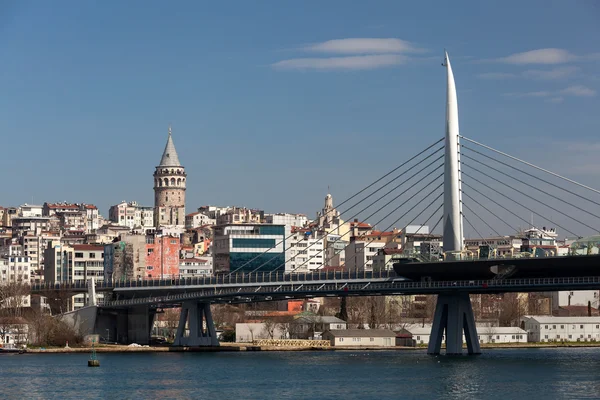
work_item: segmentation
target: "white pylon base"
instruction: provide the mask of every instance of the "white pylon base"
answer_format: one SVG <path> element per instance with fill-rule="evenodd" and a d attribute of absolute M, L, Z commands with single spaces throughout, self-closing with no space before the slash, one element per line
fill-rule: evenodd
<path fill-rule="evenodd" d="M 210 346 L 219 346 L 219 341 L 216 334 L 209 303 L 202 303 L 195 301 L 187 301 L 182 304 L 179 324 L 173 346 L 187 346 L 191 347 Z M 186 323 L 189 329 L 186 332 Z"/>
<path fill-rule="evenodd" d="M 436 355 L 440 354 L 442 341 L 445 331 L 446 335 L 446 355 L 462 355 L 462 339 L 464 330 L 465 338 L 469 355 L 481 354 L 475 322 L 470 299 L 468 293 L 454 293 L 452 294 L 442 294 L 438 295 L 436 307 L 430 339 L 428 346 L 428 354 Z"/>

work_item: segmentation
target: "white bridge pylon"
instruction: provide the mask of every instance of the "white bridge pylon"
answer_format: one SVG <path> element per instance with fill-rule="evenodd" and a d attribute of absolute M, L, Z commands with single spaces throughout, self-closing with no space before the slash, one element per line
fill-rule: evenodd
<path fill-rule="evenodd" d="M 447 255 L 458 254 L 463 250 L 463 226 L 461 197 L 460 156 L 458 106 L 455 82 L 449 58 L 446 51 L 444 63 L 447 73 L 447 90 L 444 169 L 443 241 L 444 251 Z M 447 355 L 462 355 L 462 338 L 464 332 L 468 350 L 468 354 L 477 354 L 481 353 L 469 295 L 465 292 L 458 292 L 454 294 L 444 294 L 438 296 L 428 348 L 428 354 L 440 354 L 442 341 L 445 333 Z"/>

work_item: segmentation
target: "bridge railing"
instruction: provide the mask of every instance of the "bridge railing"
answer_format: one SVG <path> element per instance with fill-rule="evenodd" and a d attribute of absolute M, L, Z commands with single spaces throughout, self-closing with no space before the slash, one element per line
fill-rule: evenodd
<path fill-rule="evenodd" d="M 552 288 L 575 288 L 580 285 L 600 287 L 600 276 L 594 277 L 558 278 L 535 278 L 500 280 L 448 281 L 414 282 L 391 280 L 385 281 L 381 280 L 366 284 L 362 282 L 343 281 L 326 283 L 318 282 L 311 283 L 290 281 L 275 289 L 272 285 L 266 286 L 248 286 L 248 291 L 239 292 L 239 287 L 231 286 L 209 286 L 199 287 L 194 291 L 189 290 L 167 294 L 108 301 L 105 306 L 131 306 L 139 304 L 151 304 L 174 303 L 189 300 L 199 300 L 211 302 L 240 302 L 272 300 L 273 298 L 284 299 L 301 298 L 309 296 L 323 296 L 328 294 L 339 295 L 369 295 L 431 293 L 439 293 L 454 290 L 472 292 L 517 291 L 520 287 L 527 292 L 536 287 L 545 290 Z"/>
<path fill-rule="evenodd" d="M 177 277 L 165 279 L 148 279 L 126 280 L 101 280 L 96 282 L 96 289 L 103 289 L 147 287 L 199 286 L 232 285 L 263 283 L 311 282 L 314 281 L 343 280 L 363 279 L 367 280 L 378 279 L 386 279 L 396 277 L 394 271 L 317 271 L 296 273 L 270 272 L 240 273 L 225 275 L 194 277 Z M 47 282 L 31 286 L 36 290 L 82 290 L 87 289 L 87 282 L 82 280 L 75 282 Z"/>

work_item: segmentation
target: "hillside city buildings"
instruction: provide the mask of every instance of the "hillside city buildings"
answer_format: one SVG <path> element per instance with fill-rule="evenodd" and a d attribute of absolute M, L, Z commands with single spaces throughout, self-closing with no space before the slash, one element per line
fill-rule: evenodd
<path fill-rule="evenodd" d="M 0 282 L 76 282 L 89 280 L 129 280 L 185 278 L 229 273 L 268 272 L 305 273 L 315 271 L 389 271 L 397 258 L 410 256 L 425 260 L 439 259 L 443 253 L 442 235 L 431 233 L 428 225 L 413 225 L 384 232 L 359 219 L 345 221 L 335 207 L 333 196 L 329 193 L 325 196 L 322 209 L 312 218 L 296 213 L 271 213 L 264 210 L 237 206 L 201 206 L 186 215 L 187 173 L 179 158 L 170 126 L 161 158 L 152 173 L 154 205 L 142 205 L 134 201 L 122 201 L 111 206 L 106 220 L 94 204 L 59 201 L 0 208 Z M 466 253 L 474 257 L 512 257 L 525 251 L 536 256 L 568 255 L 570 242 L 559 240 L 555 228 L 531 228 L 506 236 L 464 239 Z M 538 307 L 556 315 L 584 315 L 589 305 L 596 311 L 600 302 L 598 290 L 541 294 L 530 296 Z M 418 313 L 417 308 L 425 308 L 426 296 L 413 296 L 406 313 Z M 79 308 L 85 304 L 85 296 L 77 295 L 71 303 L 69 308 Z"/>

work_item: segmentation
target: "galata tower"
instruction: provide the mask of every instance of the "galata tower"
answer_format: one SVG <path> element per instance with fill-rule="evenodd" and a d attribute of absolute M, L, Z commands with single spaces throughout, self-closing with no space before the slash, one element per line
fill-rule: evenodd
<path fill-rule="evenodd" d="M 168 134 L 168 139 L 161 160 L 154 173 L 154 190 L 155 194 L 154 211 L 154 224 L 156 228 L 163 226 L 172 226 L 185 227 L 185 212 L 186 174 L 185 169 L 180 163 L 172 137 L 171 128 L 169 125 Z"/>

